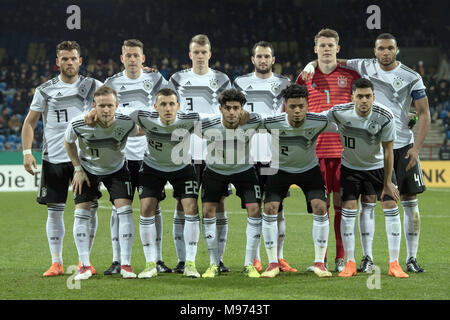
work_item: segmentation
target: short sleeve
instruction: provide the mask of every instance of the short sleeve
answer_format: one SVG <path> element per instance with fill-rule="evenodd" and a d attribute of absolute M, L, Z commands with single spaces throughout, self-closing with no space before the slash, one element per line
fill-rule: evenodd
<path fill-rule="evenodd" d="M 395 124 L 393 116 L 392 115 L 392 120 L 391 120 L 382 128 L 382 132 L 381 139 L 383 142 L 392 141 L 394 141 L 396 137 Z"/>
<path fill-rule="evenodd" d="M 36 111 L 41 112 L 41 113 L 45 111 L 47 107 L 47 102 L 43 95 L 42 94 L 41 90 L 37 89 L 36 89 L 34 94 L 32 102 L 31 101 L 30 109 Z"/>
<path fill-rule="evenodd" d="M 72 122 L 68 125 L 68 126 L 65 132 L 64 139 L 69 143 L 75 143 L 76 139 L 77 141 L 77 136 L 73 129 Z"/>
<path fill-rule="evenodd" d="M 362 64 L 364 63 L 365 59 L 348 59 L 346 63 L 346 66 L 351 69 L 361 74 Z"/>

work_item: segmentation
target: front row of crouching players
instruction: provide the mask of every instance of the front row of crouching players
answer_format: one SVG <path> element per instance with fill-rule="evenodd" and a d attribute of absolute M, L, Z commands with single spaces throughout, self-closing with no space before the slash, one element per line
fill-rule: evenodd
<path fill-rule="evenodd" d="M 118 210 L 121 253 L 121 273 L 124 278 L 135 278 L 130 262 L 134 225 L 132 217 L 130 179 L 123 152 L 127 137 L 135 135 L 146 135 L 150 152 L 145 156 L 139 179 L 139 194 L 141 202 L 140 235 L 146 260 L 146 268 L 139 274 L 138 278 L 149 278 L 157 275 L 156 262 L 156 235 L 154 215 L 165 184 L 169 181 L 174 188 L 173 195 L 182 202 L 186 217 L 184 232 L 186 251 L 186 264 L 184 275 L 188 277 L 200 277 L 195 265 L 195 260 L 200 232 L 200 220 L 197 203 L 198 185 L 189 154 L 189 137 L 192 132 L 204 137 L 208 142 L 206 165 L 202 178 L 202 213 L 203 235 L 210 258 L 210 265 L 201 277 L 213 278 L 219 274 L 219 260 L 216 232 L 216 212 L 220 196 L 231 182 L 248 214 L 247 220 L 244 271 L 248 277 L 276 277 L 280 271 L 277 256 L 277 215 L 279 207 L 292 184 L 298 185 L 305 194 L 308 212 L 313 214 L 313 240 L 315 249 L 314 272 L 319 277 L 332 277 L 324 262 L 328 242 L 329 224 L 326 201 L 326 191 L 315 150 L 317 136 L 324 131 L 339 131 L 344 149 L 342 155 L 343 216 L 341 226 L 347 260 L 346 268 L 338 276 L 347 277 L 356 274 L 354 251 L 354 229 L 357 201 L 360 196 L 373 203 L 381 199 L 386 219 L 390 263 L 389 274 L 398 277 L 407 277 L 398 264 L 401 228 L 397 205 L 399 194 L 394 184 L 392 148 L 395 135 L 392 112 L 383 106 L 374 103 L 373 85 L 367 79 L 359 79 L 353 84 L 352 103 L 335 106 L 327 112 L 317 114 L 308 112 L 308 92 L 306 87 L 293 84 L 282 91 L 286 112 L 280 115 L 262 118 L 259 114 L 244 112 L 245 96 L 235 89 L 226 90 L 219 96 L 220 114 L 214 115 L 180 112 L 177 94 L 169 88 L 161 89 L 156 95 L 154 112 L 137 111 L 127 116 L 116 114 L 117 98 L 115 91 L 105 86 L 97 90 L 94 97 L 94 108 L 84 119 L 82 115 L 73 120 L 66 132 L 66 148 L 76 170 L 72 184 L 76 202 L 74 229 L 74 237 L 82 267 L 76 279 L 87 279 L 92 275 L 89 266 L 88 212 L 91 202 L 101 196 L 98 189 L 99 181 L 103 182 L 110 194 L 110 198 Z M 248 152 L 250 141 L 255 131 L 265 128 L 273 137 L 271 167 L 265 168 L 268 178 L 265 193 L 262 198 L 257 176 Z M 260 275 L 253 264 L 262 232 L 269 261 L 269 267 Z M 261 215 L 261 199 L 264 198 L 264 209 Z M 79 139 L 79 152 L 74 142 Z"/>

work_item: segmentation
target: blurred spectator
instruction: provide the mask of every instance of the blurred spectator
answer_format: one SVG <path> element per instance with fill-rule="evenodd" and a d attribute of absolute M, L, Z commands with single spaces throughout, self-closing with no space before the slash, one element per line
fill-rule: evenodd
<path fill-rule="evenodd" d="M 447 116 L 443 121 L 443 123 L 445 130 L 446 131 L 450 130 L 450 111 L 449 113 L 448 111 Z"/>
<path fill-rule="evenodd" d="M 447 137 L 444 141 L 444 142 L 439 151 L 439 159 L 442 160 L 450 160 L 450 149 L 447 142 L 449 142 L 448 141 Z"/>
<path fill-rule="evenodd" d="M 13 113 L 18 114 L 25 114 L 28 108 L 28 103 L 22 98 L 22 94 L 19 92 L 17 92 L 14 97 L 14 100 L 11 106 Z"/>
<path fill-rule="evenodd" d="M 8 127 L 10 130 L 10 134 L 19 134 L 22 127 L 22 121 L 18 118 L 17 114 L 13 114 L 10 118 L 8 122 Z"/>
<path fill-rule="evenodd" d="M 145 42 L 146 65 L 159 70 L 167 80 L 176 71 L 190 68 L 190 61 L 187 54 L 187 43 L 195 33 L 208 33 L 212 42 L 212 68 L 225 72 L 233 81 L 237 76 L 253 72 L 253 67 L 249 58 L 249 51 L 253 44 L 262 40 L 270 41 L 275 47 L 278 72 L 294 81 L 306 63 L 315 57 L 312 47 L 314 34 L 323 27 L 336 27 L 323 25 L 323 16 L 334 15 L 342 46 L 339 56 L 350 57 L 356 48 L 372 46 L 377 30 L 369 31 L 365 28 L 354 28 L 360 24 L 361 13 L 368 7 L 364 1 L 349 0 L 347 5 L 341 5 L 341 1 L 329 0 L 324 8 L 321 2 L 297 0 L 286 0 L 281 2 L 232 0 L 210 4 L 201 0 L 176 1 L 177 10 L 171 10 L 172 2 L 142 1 L 137 0 L 119 1 L 107 11 L 111 21 L 120 21 L 106 26 L 94 13 L 109 2 L 105 0 L 83 1 L 83 29 L 88 31 L 89 36 L 82 32 L 70 33 L 70 39 L 78 41 L 82 47 L 83 62 L 79 73 L 102 81 L 123 70 L 118 57 L 123 39 L 138 38 Z M 68 37 L 67 30 L 58 26 L 58 19 L 53 19 L 61 9 L 57 2 L 34 1 L 31 7 L 23 0 L 2 3 L 2 14 L 0 37 L 8 55 L 0 64 L 0 83 L 6 83 L 6 91 L 0 91 L 0 131 L 8 133 L 13 130 L 8 125 L 14 113 L 24 117 L 33 98 L 34 88 L 58 75 L 60 69 L 56 66 L 54 52 L 56 43 Z M 441 29 L 438 24 L 429 22 L 433 10 L 429 0 L 417 0 L 413 4 L 399 0 L 393 0 L 383 4 L 383 29 L 394 30 L 401 46 L 427 46 L 436 45 Z M 434 121 L 441 116 L 441 111 L 449 109 L 449 63 L 445 54 L 435 66 L 429 66 L 419 61 L 415 68 L 423 77 L 427 90 L 431 113 Z M 38 47 L 44 46 L 43 55 L 27 56 L 31 41 L 39 41 Z M 131 8 L 140 8 L 141 15 L 122 15 Z M 37 131 L 33 147 L 40 147 L 43 135 Z M 42 18 L 37 29 L 35 19 L 27 19 L 31 16 Z M 190 17 L 188 29 L 185 25 L 186 17 Z M 160 18 L 171 17 L 169 24 Z M 410 21 L 423 21 L 423 24 L 411 24 Z M 403 7 L 402 12 L 398 12 L 397 7 Z M 297 19 L 300 12 L 303 19 Z M 223 21 L 235 21 L 229 24 Z"/>

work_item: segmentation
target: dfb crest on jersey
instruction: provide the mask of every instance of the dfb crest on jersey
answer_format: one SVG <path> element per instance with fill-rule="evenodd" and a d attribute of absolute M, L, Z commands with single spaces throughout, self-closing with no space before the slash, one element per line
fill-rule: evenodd
<path fill-rule="evenodd" d="M 402 79 L 398 78 L 395 78 L 392 84 L 395 89 L 398 89 L 402 88 L 403 84 Z"/>
<path fill-rule="evenodd" d="M 84 84 L 80 86 L 79 91 L 82 95 L 85 95 L 87 91 L 87 90 Z"/>
<path fill-rule="evenodd" d="M 369 124 L 368 129 L 367 129 L 370 134 L 375 135 L 380 131 L 381 127 L 377 122 L 373 121 L 372 120 Z"/>
<path fill-rule="evenodd" d="M 339 76 L 341 77 L 338 77 L 337 82 L 338 86 L 342 88 L 346 88 L 348 83 L 347 77 L 343 76 Z"/>
<path fill-rule="evenodd" d="M 124 128 L 118 127 L 116 128 L 115 128 L 113 132 L 114 136 L 117 140 L 121 140 L 124 135 L 125 131 Z"/>
<path fill-rule="evenodd" d="M 153 85 L 153 84 L 150 80 L 146 80 L 143 82 L 143 86 L 146 91 L 150 91 L 152 89 Z"/>
<path fill-rule="evenodd" d="M 277 83 L 272 83 L 271 87 L 271 91 L 275 94 L 278 94 L 280 91 L 280 85 Z"/>
<path fill-rule="evenodd" d="M 216 79 L 211 79 L 210 82 L 210 87 L 213 89 L 217 89 L 218 87 L 218 80 Z"/>

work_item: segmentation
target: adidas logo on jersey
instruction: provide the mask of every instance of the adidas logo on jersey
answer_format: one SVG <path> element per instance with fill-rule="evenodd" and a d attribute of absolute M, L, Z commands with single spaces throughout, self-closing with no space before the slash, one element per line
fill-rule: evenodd
<path fill-rule="evenodd" d="M 63 95 L 60 93 L 62 92 L 58 92 L 56 96 L 58 97 Z"/>
<path fill-rule="evenodd" d="M 120 89 L 121 90 L 126 90 L 125 86 L 122 85 Z"/>
<path fill-rule="evenodd" d="M 191 83 L 192 82 L 188 81 L 184 84 L 187 85 L 191 85 Z"/>
<path fill-rule="evenodd" d="M 245 89 L 248 90 L 253 90 L 252 86 L 250 85 Z"/>

